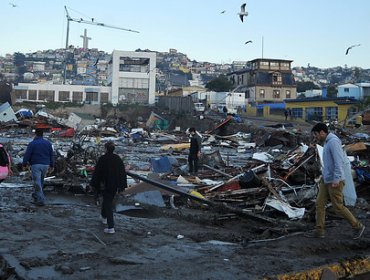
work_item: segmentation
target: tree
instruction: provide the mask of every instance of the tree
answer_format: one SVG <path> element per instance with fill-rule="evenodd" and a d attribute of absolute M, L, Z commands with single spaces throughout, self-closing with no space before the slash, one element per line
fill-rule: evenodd
<path fill-rule="evenodd" d="M 27 70 L 25 64 L 25 60 L 26 58 L 24 54 L 23 53 L 15 52 L 13 58 L 14 64 L 16 67 L 16 71 L 18 75 L 18 80 L 16 81 L 20 82 L 23 81 L 23 75 L 26 71 Z"/>
<path fill-rule="evenodd" d="M 360 68 L 356 67 L 355 66 L 353 73 L 352 72 L 353 78 L 353 82 L 356 83 L 357 83 L 361 82 L 361 78 L 362 72 Z"/>
<path fill-rule="evenodd" d="M 337 97 L 337 95 L 338 91 L 336 86 L 334 85 L 329 85 L 327 88 L 327 97 Z"/>
<path fill-rule="evenodd" d="M 206 88 L 209 90 L 219 92 L 228 92 L 233 87 L 231 82 L 229 81 L 225 75 L 220 75 L 220 76 L 212 80 L 206 84 Z"/>
<path fill-rule="evenodd" d="M 320 89 L 320 87 L 314 83 L 310 81 L 306 81 L 308 82 L 297 82 L 297 93 L 299 93 L 307 91 L 307 90 Z"/>

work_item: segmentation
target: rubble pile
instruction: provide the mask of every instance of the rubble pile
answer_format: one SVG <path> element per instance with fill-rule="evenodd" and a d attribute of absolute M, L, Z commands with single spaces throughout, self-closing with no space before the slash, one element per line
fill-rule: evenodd
<path fill-rule="evenodd" d="M 142 127 L 133 128 L 128 124 L 118 120 L 96 120 L 94 124 L 82 126 L 80 118 L 73 113 L 66 118 L 58 118 L 44 111 L 23 116 L 19 121 L 2 123 L 2 141 L 12 158 L 14 175 L 6 180 L 30 181 L 30 172 L 21 170 L 20 166 L 26 146 L 31 139 L 32 129 L 42 127 L 45 131 L 45 136 L 53 142 L 55 153 L 55 170 L 46 180 L 45 187 L 81 194 L 90 194 L 89 181 L 98 158 L 104 151 L 103 147 L 105 142 L 113 140 L 116 144 L 116 152 L 123 157 L 130 175 L 129 180 L 130 189 L 125 191 L 127 196 L 132 196 L 140 191 L 135 191 L 138 182 L 145 177 L 150 186 L 161 181 L 160 189 L 162 193 L 163 204 L 173 208 L 184 207 L 199 207 L 199 202 L 204 205 L 220 207 L 238 214 L 275 222 L 277 218 L 302 219 L 313 206 L 320 174 L 320 150 L 310 143 L 311 137 L 309 128 L 305 131 L 290 124 L 279 124 L 261 127 L 233 122 L 232 115 L 222 120 L 209 130 L 202 132 L 202 154 L 199 173 L 195 176 L 189 175 L 187 167 L 187 158 L 189 143 L 185 129 L 163 130 L 158 124 L 164 123 L 165 119 L 153 113 L 146 123 L 141 122 Z M 347 205 L 353 205 L 358 193 L 368 195 L 366 186 L 370 182 L 369 147 L 369 135 L 365 133 L 357 133 L 353 134 L 338 127 L 333 127 L 344 143 L 356 187 L 344 193 Z M 198 204 L 188 203 L 175 205 L 184 197 L 190 201 L 197 200 Z M 237 131 L 232 134 L 225 135 L 225 131 Z M 149 180 L 154 172 L 156 180 Z M 352 177 L 348 179 L 353 182 Z"/>

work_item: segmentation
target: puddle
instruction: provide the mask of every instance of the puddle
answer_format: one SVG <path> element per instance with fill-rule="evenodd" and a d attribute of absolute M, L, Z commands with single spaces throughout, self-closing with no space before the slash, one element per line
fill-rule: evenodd
<path fill-rule="evenodd" d="M 43 267 L 37 267 L 33 268 L 27 273 L 28 279 L 61 279 L 61 274 L 53 269 L 55 268 L 50 266 L 47 266 Z"/>
<path fill-rule="evenodd" d="M 116 208 L 116 213 L 121 214 L 127 216 L 141 218 L 157 218 L 157 215 L 152 212 L 151 212 L 146 209 L 133 206 L 129 206 L 117 205 Z"/>
<path fill-rule="evenodd" d="M 29 184 L 10 183 L 7 183 L 3 182 L 1 183 L 0 184 L 0 188 L 29 188 L 33 186 Z"/>

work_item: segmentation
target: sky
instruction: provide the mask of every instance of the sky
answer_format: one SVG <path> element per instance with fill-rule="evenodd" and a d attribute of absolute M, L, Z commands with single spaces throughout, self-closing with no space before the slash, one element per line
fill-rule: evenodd
<path fill-rule="evenodd" d="M 70 21 L 69 45 L 82 47 L 83 43 L 81 37 L 86 27 L 88 36 L 92 38 L 89 42 L 89 48 L 96 48 L 110 53 L 114 50 L 134 51 L 139 48 L 165 52 L 172 48 L 187 55 L 190 60 L 203 61 L 226 64 L 235 61 L 247 61 L 259 58 L 269 58 L 293 60 L 292 67 L 297 66 L 327 68 L 339 66 L 370 68 L 370 0 L 252 0 L 248 1 L 224 0 L 103 0 L 0 0 L 0 56 L 10 53 L 19 52 L 27 53 L 42 50 L 64 48 L 66 44 L 67 21 L 64 6 L 67 6 L 70 17 L 89 21 L 93 18 L 95 22 L 140 31 L 136 33 Z M 242 23 L 238 14 L 242 3 L 246 3 L 248 15 Z M 346 48 L 357 44 L 361 46 L 353 47 L 346 56 Z M 252 43 L 244 44 L 251 39 Z"/>

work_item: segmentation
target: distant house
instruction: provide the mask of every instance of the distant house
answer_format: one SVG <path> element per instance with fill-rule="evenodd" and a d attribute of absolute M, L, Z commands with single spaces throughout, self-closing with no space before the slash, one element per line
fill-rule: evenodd
<path fill-rule="evenodd" d="M 315 97 L 322 96 L 322 89 L 310 89 L 312 90 L 307 90 L 304 92 L 297 93 L 297 96 L 298 98 L 304 96 L 306 98 L 310 98 Z"/>
<path fill-rule="evenodd" d="M 250 102 L 264 103 L 265 102 L 281 102 L 286 99 L 295 99 L 297 95 L 296 85 L 291 68 L 291 60 L 271 59 L 260 59 L 256 59 L 248 62 L 249 68 L 228 74 L 229 80 L 236 86 L 246 85 L 245 98 Z"/>
<path fill-rule="evenodd" d="M 358 83 L 354 84 L 348 83 L 347 84 L 339 85 L 338 88 L 338 97 L 352 97 L 356 99 L 357 100 L 362 100 L 366 98 L 370 97 L 370 83 Z"/>

